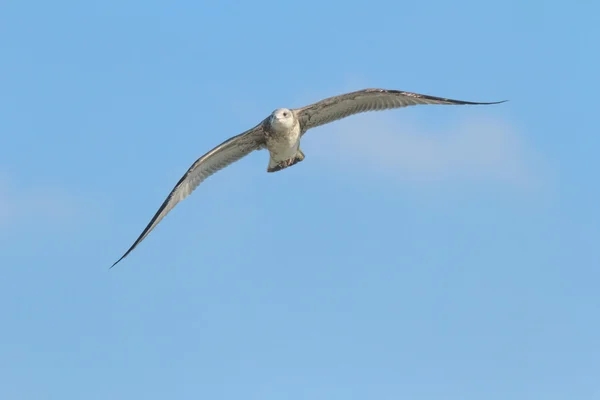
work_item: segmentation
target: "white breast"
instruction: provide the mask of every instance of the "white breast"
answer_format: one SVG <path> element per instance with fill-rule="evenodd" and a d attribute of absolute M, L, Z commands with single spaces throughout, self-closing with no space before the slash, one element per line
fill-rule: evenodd
<path fill-rule="evenodd" d="M 292 129 L 275 132 L 267 140 L 267 147 L 273 159 L 277 162 L 287 160 L 294 157 L 298 151 L 300 135 L 300 127 L 297 123 Z"/>

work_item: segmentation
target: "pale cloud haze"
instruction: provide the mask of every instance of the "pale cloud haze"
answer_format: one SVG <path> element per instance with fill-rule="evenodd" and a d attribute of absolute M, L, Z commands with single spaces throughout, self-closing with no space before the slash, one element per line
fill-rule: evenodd
<path fill-rule="evenodd" d="M 162 399 L 277 400 L 399 399 L 522 400 L 600 400 L 600 299 L 598 147 L 594 83 L 600 69 L 598 46 L 600 2 L 569 3 L 536 1 L 328 2 L 308 0 L 301 2 L 262 2 L 154 1 L 2 1 L 0 29 L 3 40 L 0 74 L 0 400 Z M 233 136 L 255 126 L 277 107 L 300 108 L 325 98 L 370 87 L 394 89 L 477 102 L 510 100 L 494 106 L 425 105 L 357 115 L 309 131 L 302 140 L 306 161 L 278 173 L 267 174 L 268 151 L 256 152 L 211 176 L 169 214 L 135 251 L 111 270 L 110 266 L 130 247 L 194 160 Z"/>
<path fill-rule="evenodd" d="M 451 120 L 432 127 L 407 115 L 393 117 L 383 111 L 348 118 L 334 123 L 328 127 L 316 129 L 307 133 L 320 137 L 312 139 L 321 142 L 310 150 L 323 161 L 351 171 L 368 170 L 379 172 L 404 182 L 425 183 L 445 181 L 472 181 L 479 180 L 499 182 L 529 189 L 539 186 L 542 180 L 539 157 L 528 147 L 518 131 L 500 119 L 488 117 L 470 117 Z"/>
<path fill-rule="evenodd" d="M 50 224 L 55 227 L 72 225 L 81 215 L 81 210 L 79 206 L 79 202 L 74 195 L 63 189 L 56 187 L 40 185 L 32 186 L 17 183 L 12 179 L 0 179 L 0 229 L 12 228 L 15 224 L 24 224 L 35 223 Z"/>

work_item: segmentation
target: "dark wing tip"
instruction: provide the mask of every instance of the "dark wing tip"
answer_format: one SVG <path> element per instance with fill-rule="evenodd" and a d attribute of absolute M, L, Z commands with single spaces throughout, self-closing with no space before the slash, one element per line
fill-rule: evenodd
<path fill-rule="evenodd" d="M 140 241 L 136 241 L 136 243 L 120 258 L 109 267 L 109 269 L 111 269 L 118 263 L 126 257 L 127 257 L 132 250 L 136 247 L 139 242 Z"/>
<path fill-rule="evenodd" d="M 449 99 L 443 99 L 446 101 L 453 104 L 460 105 L 492 105 L 504 103 L 508 101 L 509 100 L 505 100 L 493 102 L 476 102 L 459 100 Z"/>
<path fill-rule="evenodd" d="M 504 103 L 510 101 L 508 100 L 503 100 L 501 101 L 491 102 L 475 103 L 477 104 L 488 105 L 499 104 Z"/>
<path fill-rule="evenodd" d="M 118 263 L 126 257 L 127 257 L 150 232 L 154 227 L 154 223 L 165 208 L 172 196 L 172 192 L 165 200 L 159 209 L 155 214 L 144 230 L 142 232 L 134 243 L 121 258 L 116 261 L 109 269 L 111 269 Z M 177 187 L 177 185 L 173 190 L 174 191 Z"/>
<path fill-rule="evenodd" d="M 174 187 L 170 193 L 167 197 L 163 202 L 158 210 L 133 244 L 122 257 L 113 264 L 109 269 L 111 269 L 118 263 L 126 257 L 137 247 L 154 228 L 154 224 L 168 204 L 171 199 L 173 194 L 189 174 L 194 165 L 191 166 L 189 170 L 185 173 Z"/>
<path fill-rule="evenodd" d="M 164 208 L 165 204 L 167 203 L 170 198 L 170 195 L 165 201 L 159 210 L 152 219 L 138 238 L 122 257 L 115 262 L 109 269 L 111 269 L 118 263 L 130 254 L 148 234 L 152 230 L 151 228 L 154 222 L 157 218 Z"/>
<path fill-rule="evenodd" d="M 117 264 L 125 258 L 133 249 L 133 247 L 132 247 L 120 258 L 109 267 L 109 269 L 111 269 Z"/>
<path fill-rule="evenodd" d="M 488 105 L 499 104 L 509 101 L 505 100 L 493 102 L 476 102 L 453 99 L 412 92 L 405 91 L 392 89 L 369 88 L 362 91 L 365 92 L 370 92 L 389 93 L 398 94 L 410 97 L 426 99 L 436 101 L 446 102 L 459 105 Z"/>
<path fill-rule="evenodd" d="M 499 104 L 509 101 L 505 100 L 493 102 L 477 102 L 445 98 L 429 95 L 410 92 L 402 91 L 395 91 L 409 97 L 422 98 L 435 101 L 439 101 L 446 102 L 459 105 L 488 105 Z"/>
<path fill-rule="evenodd" d="M 111 269 L 124 258 L 125 258 L 125 255 L 122 256 L 122 257 L 109 267 L 109 269 Z"/>

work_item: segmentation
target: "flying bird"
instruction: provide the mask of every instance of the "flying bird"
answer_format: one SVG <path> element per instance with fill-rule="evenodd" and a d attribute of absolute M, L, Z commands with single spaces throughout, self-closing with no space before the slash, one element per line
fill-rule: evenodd
<path fill-rule="evenodd" d="M 439 104 L 444 105 L 482 105 L 499 104 L 507 101 L 489 102 L 475 102 L 456 100 L 403 91 L 370 88 L 331 97 L 301 108 L 290 109 L 286 108 L 278 108 L 254 127 L 223 142 L 196 160 L 178 182 L 138 238 L 122 257 L 113 264 L 112 268 L 138 246 L 139 244 L 176 205 L 188 196 L 207 178 L 218 171 L 241 159 L 253 151 L 267 149 L 270 156 L 266 172 L 277 172 L 303 161 L 306 157 L 300 147 L 301 138 L 308 130 L 355 114 L 372 111 L 378 111 L 417 105 Z"/>

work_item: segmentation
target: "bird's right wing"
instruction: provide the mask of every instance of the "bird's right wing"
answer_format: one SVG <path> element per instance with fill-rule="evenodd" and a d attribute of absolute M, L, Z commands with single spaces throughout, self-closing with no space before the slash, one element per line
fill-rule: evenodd
<path fill-rule="evenodd" d="M 201 182 L 211 175 L 246 156 L 253 151 L 258 150 L 264 147 L 264 140 L 262 123 L 243 133 L 233 137 L 222 143 L 196 160 L 175 186 L 154 216 L 135 242 L 120 259 L 113 264 L 111 268 L 128 255 L 156 226 L 177 204 L 190 195 L 192 191 L 196 189 Z"/>
<path fill-rule="evenodd" d="M 452 105 L 483 105 L 498 104 L 504 102 L 473 102 L 439 97 L 405 91 L 370 88 L 327 98 L 316 103 L 294 110 L 298 116 L 303 132 L 315 127 L 322 125 L 356 114 L 371 111 L 377 111 L 419 105 L 437 104 Z"/>

